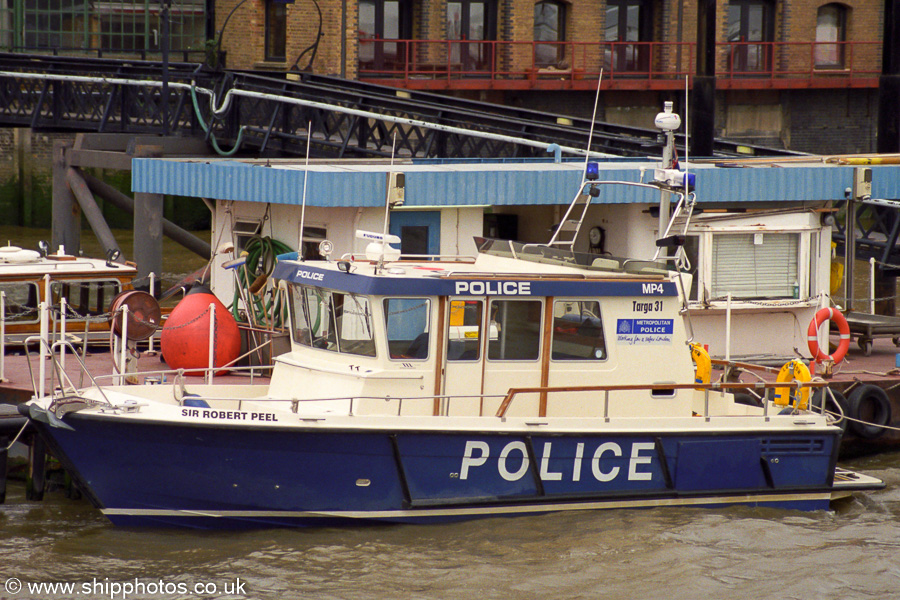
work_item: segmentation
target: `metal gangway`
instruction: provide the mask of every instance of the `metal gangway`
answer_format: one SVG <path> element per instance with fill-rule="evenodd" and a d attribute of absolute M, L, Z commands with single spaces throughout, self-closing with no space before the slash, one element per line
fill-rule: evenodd
<path fill-rule="evenodd" d="M 312 156 L 324 158 L 388 158 L 396 135 L 396 156 L 408 158 L 497 158 L 549 157 L 548 148 L 587 150 L 590 119 L 504 106 L 426 92 L 405 90 L 305 72 L 270 73 L 211 69 L 199 63 L 170 62 L 165 70 L 160 62 L 133 60 L 0 53 L 0 127 L 29 127 L 34 130 L 145 134 L 150 133 L 204 138 L 222 155 L 303 156 L 310 137 Z M 628 157 L 660 154 L 663 143 L 657 131 L 597 122 L 590 149 L 592 153 Z M 716 156 L 745 156 L 747 152 L 769 156 L 795 154 L 788 151 L 715 140 Z"/>

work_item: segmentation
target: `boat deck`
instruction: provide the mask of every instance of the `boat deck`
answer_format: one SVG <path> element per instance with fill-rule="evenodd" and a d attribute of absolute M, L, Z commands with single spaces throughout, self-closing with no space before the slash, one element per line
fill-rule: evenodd
<path fill-rule="evenodd" d="M 0 382 L 0 403 L 16 404 L 28 401 L 33 395 L 31 378 L 26 356 L 22 353 L 10 353 L 5 356 L 4 372 L 5 380 Z M 166 371 L 170 368 L 161 360 L 159 353 L 151 354 L 143 352 L 137 360 L 138 382 L 143 383 L 147 377 L 159 377 L 161 383 L 172 383 L 173 373 L 162 375 L 158 371 Z M 269 384 L 268 370 L 263 371 L 256 369 L 252 376 L 249 371 L 236 372 L 232 371 L 225 375 L 216 375 L 212 383 L 227 385 L 254 383 Z M 89 352 L 85 359 L 86 368 L 95 376 L 109 376 L 114 373 L 112 358 L 110 352 L 93 350 Z M 82 381 L 84 386 L 92 385 L 87 377 L 81 378 L 81 370 L 76 359 L 70 356 L 66 359 L 66 373 L 79 388 Z M 185 374 L 186 385 L 204 383 L 204 377 Z M 37 376 L 37 357 L 32 357 L 36 378 Z M 107 377 L 100 382 L 108 384 L 112 381 Z M 48 373 L 51 364 L 48 359 Z"/>

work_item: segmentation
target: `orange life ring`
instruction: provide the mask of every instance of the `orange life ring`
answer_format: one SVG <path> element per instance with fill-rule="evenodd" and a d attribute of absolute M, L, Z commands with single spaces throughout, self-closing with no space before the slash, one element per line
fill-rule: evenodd
<path fill-rule="evenodd" d="M 849 348 L 850 342 L 850 332 L 848 324 L 845 318 L 840 311 L 832 308 L 822 308 L 816 313 L 809 326 L 808 331 L 808 346 L 815 362 L 820 363 L 826 360 L 832 361 L 836 364 L 840 363 L 845 356 Z M 840 341 L 838 346 L 834 353 L 830 355 L 826 355 L 819 347 L 818 338 L 818 330 L 823 323 L 830 320 L 837 324 L 840 336 Z"/>

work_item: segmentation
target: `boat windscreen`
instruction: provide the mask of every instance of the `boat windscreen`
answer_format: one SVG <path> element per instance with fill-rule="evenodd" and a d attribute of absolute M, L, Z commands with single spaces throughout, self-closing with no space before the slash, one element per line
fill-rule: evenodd
<path fill-rule="evenodd" d="M 368 298 L 355 294 L 340 292 L 312 286 L 294 285 L 290 286 L 291 302 L 292 336 L 294 341 L 300 345 L 331 351 L 372 357 L 376 355 L 370 304 Z"/>

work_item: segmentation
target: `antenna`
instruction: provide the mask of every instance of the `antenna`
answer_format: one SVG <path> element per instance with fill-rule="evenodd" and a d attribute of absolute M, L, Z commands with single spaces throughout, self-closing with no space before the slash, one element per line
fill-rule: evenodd
<path fill-rule="evenodd" d="M 299 245 L 298 252 L 300 261 L 304 260 L 303 244 L 305 220 L 305 212 L 307 189 L 307 183 L 309 170 L 310 146 L 312 133 L 311 128 L 311 121 L 309 121 L 307 133 L 308 133 L 307 141 L 306 158 L 303 189 L 301 215 L 299 238 Z"/>
<path fill-rule="evenodd" d="M 390 205 L 390 187 L 389 182 L 390 178 L 390 174 L 388 174 L 388 184 L 386 188 L 385 212 L 384 217 L 383 232 L 382 251 L 378 263 L 379 268 L 383 267 L 384 258 L 387 248 L 387 242 L 388 232 Z M 390 166 L 392 171 L 394 164 L 397 132 L 395 128 L 392 141 L 391 161 Z"/>
<path fill-rule="evenodd" d="M 687 198 L 689 191 L 688 177 L 689 169 L 689 82 L 688 84 L 689 76 L 685 75 L 685 117 L 684 121 L 685 127 L 685 143 L 684 164 L 685 174 L 684 178 L 685 196 Z"/>
<path fill-rule="evenodd" d="M 586 177 L 587 169 L 590 156 L 592 141 L 596 119 L 596 116 L 602 80 L 603 68 L 601 68 L 598 79 L 598 83 L 596 92 L 594 105 L 592 114 L 592 118 L 588 141 L 586 150 L 584 172 L 583 177 Z"/>

